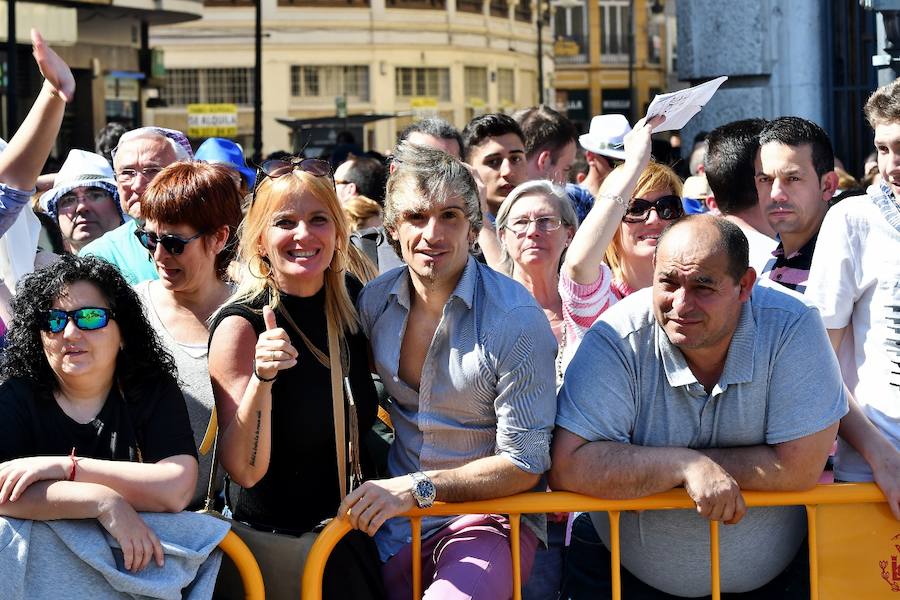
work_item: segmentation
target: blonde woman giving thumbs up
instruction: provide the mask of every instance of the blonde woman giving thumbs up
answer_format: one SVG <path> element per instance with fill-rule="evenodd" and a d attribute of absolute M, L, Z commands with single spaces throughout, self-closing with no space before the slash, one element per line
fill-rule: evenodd
<path fill-rule="evenodd" d="M 359 470 L 358 445 L 349 443 L 373 426 L 378 399 L 368 369 L 367 342 L 358 325 L 354 301 L 362 285 L 346 271 L 349 235 L 327 163 L 313 159 L 264 162 L 241 233 L 239 255 L 245 269 L 238 291 L 214 316 L 211 326 L 209 365 L 218 416 L 220 461 L 232 482 L 229 505 L 236 519 L 258 530 L 300 537 L 318 527 L 321 522 L 333 516 Z M 325 592 L 329 597 L 376 598 L 381 587 L 377 558 L 369 540 L 354 536 L 341 544 L 326 569 Z M 289 565 L 261 560 L 268 598 L 297 597 L 302 559 Z M 297 559 L 292 550 L 276 553 L 280 558 Z M 351 392 L 344 394 L 344 377 Z"/>

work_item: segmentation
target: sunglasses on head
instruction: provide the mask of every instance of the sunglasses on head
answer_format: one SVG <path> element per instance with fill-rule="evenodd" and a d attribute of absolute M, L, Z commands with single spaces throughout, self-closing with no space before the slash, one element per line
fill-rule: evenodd
<path fill-rule="evenodd" d="M 147 231 L 141 228 L 137 228 L 134 233 L 140 244 L 152 254 L 160 243 L 166 251 L 173 255 L 178 255 L 182 254 L 187 244 L 203 235 L 201 232 L 189 238 L 185 238 L 172 234 L 166 234 L 159 236 L 154 232 Z"/>
<path fill-rule="evenodd" d="M 667 195 L 661 197 L 654 201 L 651 201 L 639 198 L 633 198 L 626 210 L 623 221 L 627 223 L 641 223 L 647 221 L 651 210 L 655 210 L 659 218 L 665 220 L 674 220 L 684 216 L 684 210 L 681 198 L 676 195 Z"/>
<path fill-rule="evenodd" d="M 251 197 L 251 204 L 255 199 L 256 193 L 259 188 L 264 177 L 276 179 L 290 173 L 296 169 L 309 173 L 314 176 L 319 177 L 331 176 L 331 166 L 327 161 L 311 158 L 290 157 L 285 159 L 275 159 L 267 160 L 257 167 L 257 181 Z"/>
<path fill-rule="evenodd" d="M 44 315 L 46 320 L 41 323 L 41 328 L 52 333 L 58 333 L 64 330 L 70 318 L 79 330 L 92 331 L 106 327 L 110 319 L 115 319 L 112 309 L 100 307 L 84 307 L 70 311 L 66 311 L 59 309 L 49 309 Z"/>

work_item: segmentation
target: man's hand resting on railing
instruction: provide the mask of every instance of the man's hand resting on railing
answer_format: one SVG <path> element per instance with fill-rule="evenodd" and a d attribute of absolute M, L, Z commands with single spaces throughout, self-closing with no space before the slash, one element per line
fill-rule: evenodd
<path fill-rule="evenodd" d="M 348 520 L 353 528 L 363 531 L 372 537 L 387 519 L 391 518 L 417 507 L 411 491 L 414 483 L 409 474 L 395 478 L 366 482 L 347 496 L 342 503 L 337 513 L 338 517 Z"/>
<path fill-rule="evenodd" d="M 735 524 L 741 520 L 747 509 L 740 488 L 734 478 L 717 463 L 705 456 L 699 455 L 697 460 L 690 462 L 684 470 L 684 486 L 688 494 L 696 504 L 697 513 L 710 520 L 722 521 L 728 524 Z"/>

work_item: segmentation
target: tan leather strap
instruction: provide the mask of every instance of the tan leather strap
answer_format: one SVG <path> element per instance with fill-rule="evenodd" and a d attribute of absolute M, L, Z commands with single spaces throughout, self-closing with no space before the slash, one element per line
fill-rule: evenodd
<path fill-rule="evenodd" d="M 342 500 L 347 496 L 347 447 L 345 433 L 345 409 L 342 385 L 343 373 L 341 362 L 339 338 L 334 326 L 329 319 L 328 328 L 328 345 L 333 406 L 336 455 L 338 471 L 340 495 Z"/>

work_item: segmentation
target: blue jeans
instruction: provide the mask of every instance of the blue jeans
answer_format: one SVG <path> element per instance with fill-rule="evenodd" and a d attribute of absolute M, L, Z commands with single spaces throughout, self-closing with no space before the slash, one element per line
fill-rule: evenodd
<path fill-rule="evenodd" d="M 576 517 L 572 529 L 571 542 L 566 555 L 561 596 L 562 600 L 598 600 L 612 597 L 611 572 L 611 556 L 596 531 L 588 513 L 582 513 Z M 758 589 L 743 593 L 722 593 L 722 599 L 747 600 L 783 600 L 804 599 L 809 597 L 809 570 L 807 545 L 804 541 L 795 557 L 785 570 L 774 579 Z M 649 586 L 621 566 L 621 587 L 623 600 L 674 600 L 681 597 L 668 594 Z"/>
<path fill-rule="evenodd" d="M 539 547 L 536 552 L 530 577 L 523 589 L 523 600 L 558 600 L 560 591 L 566 550 L 565 545 L 565 540 L 567 525 L 566 520 L 560 523 L 548 521 L 548 545 L 546 549 Z"/>

